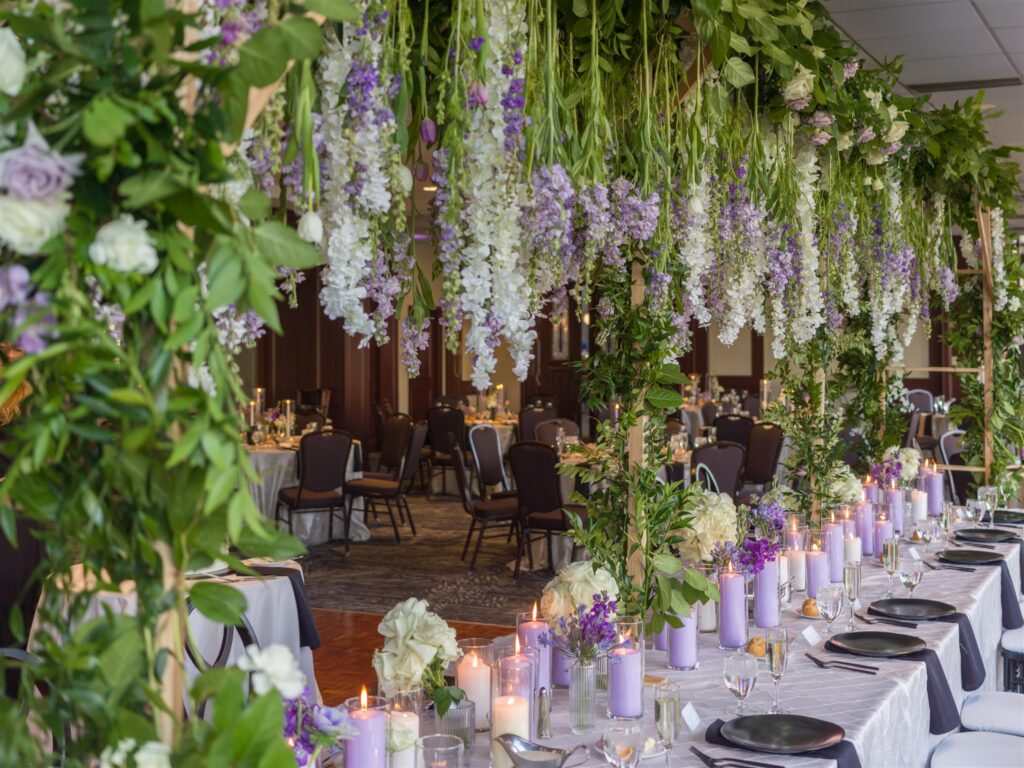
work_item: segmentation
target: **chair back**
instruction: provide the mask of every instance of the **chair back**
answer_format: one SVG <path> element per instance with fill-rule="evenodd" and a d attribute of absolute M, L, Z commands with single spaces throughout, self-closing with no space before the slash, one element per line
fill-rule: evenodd
<path fill-rule="evenodd" d="M 702 419 L 705 426 L 712 426 L 718 414 L 718 407 L 714 402 L 708 401 L 701 406 Z"/>
<path fill-rule="evenodd" d="M 916 412 L 929 413 L 933 412 L 934 400 L 932 393 L 927 390 L 918 388 L 907 391 L 907 397 L 910 404 Z"/>
<path fill-rule="evenodd" d="M 296 409 L 298 413 L 305 413 L 316 412 L 326 416 L 328 412 L 330 403 L 332 390 L 328 388 L 320 388 L 316 389 L 297 389 L 295 397 Z"/>
<path fill-rule="evenodd" d="M 917 447 L 917 442 L 916 438 L 920 422 L 921 412 L 917 410 L 910 412 L 908 428 L 903 440 L 903 447 Z"/>
<path fill-rule="evenodd" d="M 380 467 L 397 474 L 401 467 L 407 448 L 412 428 L 411 420 L 408 415 L 401 413 L 395 413 L 386 418 L 383 427 L 379 461 Z"/>
<path fill-rule="evenodd" d="M 450 442 L 455 448 L 452 453 L 453 463 L 453 468 L 461 501 L 466 512 L 473 517 L 474 513 L 474 505 L 466 468 L 463 450 L 461 444 L 454 435 L 450 435 Z"/>
<path fill-rule="evenodd" d="M 734 498 L 739 487 L 741 471 L 744 463 L 745 451 L 744 446 L 734 443 L 720 441 L 713 444 L 703 446 L 694 450 L 692 457 L 693 466 L 698 467 L 703 464 L 712 477 L 719 492 L 727 494 Z"/>
<path fill-rule="evenodd" d="M 665 436 L 669 437 L 682 432 L 684 428 L 682 422 L 675 418 L 670 418 L 666 420 L 665 427 Z"/>
<path fill-rule="evenodd" d="M 299 449 L 299 494 L 304 490 L 318 492 L 332 491 L 342 487 L 345 481 L 347 465 L 353 439 L 351 434 L 345 431 L 330 430 L 306 434 L 301 439 Z"/>
<path fill-rule="evenodd" d="M 465 434 L 465 417 L 463 412 L 457 408 L 445 405 L 428 408 L 427 417 L 428 431 L 431 448 L 434 453 L 451 453 L 453 449 L 448 438 L 448 434 L 455 435 L 458 440 Z"/>
<path fill-rule="evenodd" d="M 760 418 L 762 416 L 761 409 L 761 402 L 759 397 L 755 395 L 748 395 L 742 399 L 742 409 L 748 412 L 748 414 L 752 417 Z"/>
<path fill-rule="evenodd" d="M 519 437 L 520 441 L 533 441 L 537 439 L 536 432 L 536 428 L 538 424 L 558 418 L 557 412 L 552 408 L 541 406 L 532 406 L 523 409 L 520 413 L 519 420 Z"/>
<path fill-rule="evenodd" d="M 552 395 L 537 393 L 526 397 L 525 406 L 530 407 L 542 407 L 555 410 L 557 411 L 558 403 L 557 398 Z"/>
<path fill-rule="evenodd" d="M 703 463 L 699 463 L 695 469 L 696 482 L 704 489 L 715 493 L 719 493 L 717 482 L 711 470 Z"/>
<path fill-rule="evenodd" d="M 428 434 L 428 426 L 426 422 L 420 422 L 412 427 L 406 450 L 399 473 L 399 488 L 404 494 L 409 491 L 418 471 L 421 454 Z"/>
<path fill-rule="evenodd" d="M 938 441 L 939 450 L 944 464 L 954 464 L 955 459 L 959 460 L 959 465 L 964 465 L 961 455 L 963 451 L 963 436 L 967 433 L 963 429 L 952 429 L 942 434 Z M 953 501 L 958 504 L 963 503 L 966 498 L 966 490 L 970 477 L 970 473 L 945 469 L 945 473 Z"/>
<path fill-rule="evenodd" d="M 0 615 L 0 647 L 17 647 L 21 645 L 14 636 L 9 621 L 12 609 L 16 606 L 21 612 L 23 626 L 27 628 L 32 625 L 41 593 L 40 568 L 45 559 L 45 545 L 33 534 L 36 524 L 24 517 L 18 516 L 15 522 L 16 545 L 11 543 L 4 532 L 0 532 Z"/>
<path fill-rule="evenodd" d="M 753 426 L 749 432 L 746 459 L 742 476 L 744 482 L 754 484 L 766 484 L 771 482 L 775 475 L 783 443 L 783 433 L 781 427 L 771 423 L 763 422 Z"/>
<path fill-rule="evenodd" d="M 561 509 L 563 505 L 560 480 L 558 472 L 558 456 L 554 448 L 549 445 L 535 441 L 527 441 L 514 444 L 509 448 L 509 460 L 516 485 L 520 510 L 527 514 L 535 512 L 548 512 Z"/>
<path fill-rule="evenodd" d="M 443 407 L 459 409 L 469 405 L 468 395 L 440 395 L 434 398 L 434 407 Z"/>
<path fill-rule="evenodd" d="M 557 418 L 542 422 L 536 425 L 535 430 L 536 440 L 543 443 L 554 446 L 557 445 L 557 434 L 559 428 L 563 429 L 566 437 L 579 437 L 580 431 L 579 426 L 574 422 L 568 419 L 562 418 Z"/>
<path fill-rule="evenodd" d="M 469 443 L 481 489 L 490 486 L 500 485 L 503 490 L 508 490 L 509 485 L 502 454 L 500 437 L 497 430 L 491 424 L 477 424 L 469 429 Z"/>
<path fill-rule="evenodd" d="M 236 634 L 243 650 L 252 645 L 259 647 L 257 636 L 246 614 L 242 613 L 239 625 L 216 625 L 221 631 L 221 637 L 219 649 L 213 660 L 206 659 L 200 649 L 196 647 L 191 633 L 186 633 L 185 642 L 185 650 L 187 658 L 197 669 L 212 668 L 226 668 L 231 660 L 231 654 Z M 204 719 L 210 699 L 202 699 L 195 713 L 198 719 Z M 195 606 L 189 601 L 187 608 L 189 616 L 195 611 Z"/>
<path fill-rule="evenodd" d="M 733 414 L 717 416 L 714 422 L 718 442 L 730 442 L 740 444 L 746 449 L 749 444 L 749 435 L 755 423 L 751 418 Z"/>

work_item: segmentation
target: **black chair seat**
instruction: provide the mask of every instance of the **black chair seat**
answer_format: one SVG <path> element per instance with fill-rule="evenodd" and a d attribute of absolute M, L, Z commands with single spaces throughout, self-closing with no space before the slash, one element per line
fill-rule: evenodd
<path fill-rule="evenodd" d="M 518 501 L 514 496 L 487 500 L 475 500 L 473 503 L 474 515 L 479 518 L 483 518 L 492 521 L 503 521 L 517 519 L 519 512 Z"/>
<path fill-rule="evenodd" d="M 279 502 L 293 509 L 326 509 L 332 507 L 344 507 L 344 495 L 335 491 L 317 492 L 306 489 L 299 495 L 299 486 L 282 488 L 279 492 Z"/>
<path fill-rule="evenodd" d="M 395 477 L 395 473 L 389 472 L 378 472 L 364 471 L 362 474 L 362 479 L 382 480 L 383 481 L 396 482 Z"/>
<path fill-rule="evenodd" d="M 368 478 L 364 476 L 364 478 L 351 480 L 346 483 L 346 489 L 350 496 L 364 496 L 393 497 L 398 495 L 400 488 L 400 483 L 392 479 L 386 479 Z"/>
<path fill-rule="evenodd" d="M 527 526 L 531 529 L 541 531 L 562 532 L 571 530 L 571 525 L 560 509 L 546 512 L 534 513 L 529 514 Z M 586 524 L 586 507 L 575 505 L 567 505 L 566 509 L 575 513 L 581 517 L 584 524 Z"/>

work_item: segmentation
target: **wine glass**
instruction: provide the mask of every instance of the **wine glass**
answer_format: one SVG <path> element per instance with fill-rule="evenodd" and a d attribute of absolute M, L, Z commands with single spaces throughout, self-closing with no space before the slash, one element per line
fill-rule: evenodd
<path fill-rule="evenodd" d="M 988 514 L 988 523 L 990 528 L 994 527 L 994 513 L 998 503 L 999 493 L 997 488 L 992 486 L 983 486 L 978 488 L 977 496 L 979 501 L 983 503 Z"/>
<path fill-rule="evenodd" d="M 261 446 L 266 438 L 266 434 L 261 426 L 254 427 L 252 434 L 252 444 L 255 446 Z"/>
<path fill-rule="evenodd" d="M 832 625 L 841 612 L 845 602 L 845 591 L 840 584 L 829 584 L 818 588 L 816 599 L 817 606 L 822 617 L 826 619 L 827 624 L 826 631 L 828 635 L 833 633 Z"/>
<path fill-rule="evenodd" d="M 886 598 L 890 599 L 894 598 L 892 586 L 892 577 L 898 570 L 900 558 L 899 555 L 899 543 L 898 539 L 893 538 L 884 540 L 881 559 L 883 567 L 888 577 L 888 585 Z"/>
<path fill-rule="evenodd" d="M 657 686 L 655 692 L 655 715 L 657 731 L 666 751 L 666 765 L 668 765 L 669 756 L 678 734 L 681 721 L 681 692 L 679 686 L 674 683 L 665 681 Z"/>
<path fill-rule="evenodd" d="M 727 656 L 724 662 L 724 675 L 726 686 L 738 700 L 737 706 L 729 712 L 741 716 L 748 713 L 745 704 L 745 700 L 753 690 L 758 678 L 758 665 L 757 658 L 751 654 L 744 652 L 738 652 Z"/>
<path fill-rule="evenodd" d="M 908 591 L 910 597 L 912 598 L 914 589 L 919 585 L 923 574 L 923 568 L 919 561 L 910 560 L 900 564 L 899 569 L 899 577 L 902 584 Z"/>
<path fill-rule="evenodd" d="M 766 630 L 766 652 L 769 671 L 773 679 L 774 685 L 774 701 L 769 711 L 770 714 L 786 714 L 782 707 L 780 697 L 780 684 L 787 666 L 789 641 L 787 629 L 776 627 Z"/>
<path fill-rule="evenodd" d="M 860 561 L 849 561 L 844 564 L 843 581 L 847 599 L 850 604 L 850 618 L 847 631 L 853 631 L 856 629 L 855 622 L 855 605 L 857 601 L 861 584 L 862 572 Z"/>
<path fill-rule="evenodd" d="M 564 427 L 558 427 L 556 433 L 556 443 L 558 454 L 563 455 L 566 449 L 566 433 Z"/>
<path fill-rule="evenodd" d="M 603 743 L 603 751 L 608 764 L 616 768 L 636 768 L 639 764 L 643 754 L 643 745 L 645 740 L 642 728 L 639 724 L 615 724 L 607 727 L 604 732 Z"/>

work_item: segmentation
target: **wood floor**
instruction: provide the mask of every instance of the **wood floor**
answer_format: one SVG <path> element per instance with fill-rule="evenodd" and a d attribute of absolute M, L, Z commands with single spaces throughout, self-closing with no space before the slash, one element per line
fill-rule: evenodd
<path fill-rule="evenodd" d="M 322 645 L 313 655 L 316 678 L 325 703 L 332 705 L 340 704 L 347 698 L 358 695 L 362 684 L 372 692 L 376 684 L 376 676 L 372 666 L 373 651 L 383 645 L 383 638 L 376 632 L 381 616 L 367 613 L 314 609 L 313 611 Z M 476 637 L 494 638 L 512 633 L 515 627 L 449 621 L 459 638 Z"/>

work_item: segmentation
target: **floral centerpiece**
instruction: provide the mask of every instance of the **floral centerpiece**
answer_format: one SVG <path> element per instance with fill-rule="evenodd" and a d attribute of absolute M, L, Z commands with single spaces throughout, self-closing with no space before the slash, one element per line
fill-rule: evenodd
<path fill-rule="evenodd" d="M 889 487 L 895 483 L 907 487 L 917 476 L 920 468 L 921 454 L 919 450 L 914 448 L 893 446 L 886 451 L 881 461 L 872 468 L 870 474 L 883 488 Z"/>
<path fill-rule="evenodd" d="M 737 539 L 738 522 L 737 509 L 731 497 L 727 494 L 704 490 L 699 497 L 695 511 L 690 521 L 690 527 L 681 532 L 684 542 L 679 549 L 683 559 L 692 562 L 711 560 L 713 549 L 721 542 L 735 543 Z"/>
<path fill-rule="evenodd" d="M 737 563 L 743 571 L 752 575 L 754 584 L 754 622 L 757 627 L 776 627 L 779 622 L 779 579 L 777 559 L 781 549 L 781 538 L 787 516 L 785 507 L 778 501 L 762 501 L 745 512 L 743 517 L 744 527 L 747 533 L 736 554 Z"/>
<path fill-rule="evenodd" d="M 830 492 L 835 501 L 841 504 L 855 504 L 863 498 L 863 487 L 861 481 L 846 464 L 842 464 L 835 469 L 830 482 Z"/>
<path fill-rule="evenodd" d="M 579 609 L 589 607 L 596 596 L 602 595 L 614 601 L 619 593 L 616 581 L 606 569 L 597 566 L 592 562 L 583 561 L 572 563 L 561 569 L 545 586 L 541 600 L 541 611 L 549 623 L 556 623 L 563 619 L 568 620 L 574 617 Z"/>

